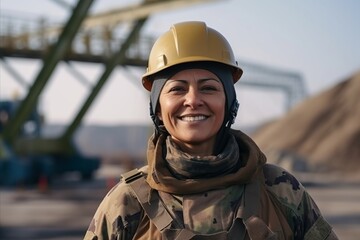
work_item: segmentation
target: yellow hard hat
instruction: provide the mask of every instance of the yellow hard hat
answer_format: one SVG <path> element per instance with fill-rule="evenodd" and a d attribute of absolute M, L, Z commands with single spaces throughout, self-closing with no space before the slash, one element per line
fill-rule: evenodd
<path fill-rule="evenodd" d="M 174 24 L 170 29 L 170 30 L 161 35 L 154 44 L 150 53 L 148 64 L 146 72 L 142 77 L 143 86 L 149 91 L 151 91 L 152 83 L 156 74 L 175 65 L 192 62 L 207 61 L 220 63 L 229 66 L 232 71 L 233 81 L 234 83 L 239 80 L 243 72 L 241 68 L 237 64 L 231 47 L 227 40 L 217 31 L 209 27 L 208 28 L 204 22 L 193 21 Z"/>

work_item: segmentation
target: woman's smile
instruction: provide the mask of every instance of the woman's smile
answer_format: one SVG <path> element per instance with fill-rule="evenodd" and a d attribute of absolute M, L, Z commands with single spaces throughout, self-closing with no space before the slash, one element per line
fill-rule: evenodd
<path fill-rule="evenodd" d="M 203 115 L 188 115 L 179 117 L 180 119 L 181 120 L 187 122 L 193 122 L 202 121 L 207 119 L 207 116 Z"/>

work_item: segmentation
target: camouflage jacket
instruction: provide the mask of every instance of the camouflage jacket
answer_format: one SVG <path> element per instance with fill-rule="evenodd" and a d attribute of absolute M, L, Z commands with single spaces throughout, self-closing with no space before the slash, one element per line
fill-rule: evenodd
<path fill-rule="evenodd" d="M 148 161 L 149 165 L 139 170 L 143 175 L 128 175 L 106 195 L 96 212 L 84 239 L 198 239 L 337 239 L 329 224 L 325 221 L 315 203 L 296 178 L 283 169 L 273 165 L 265 164 L 265 158 L 252 140 L 241 132 L 234 132 L 240 149 L 246 148 L 247 153 L 242 156 L 246 158 L 246 164 L 236 173 L 204 180 L 180 181 L 172 177 L 163 164 L 161 144 L 165 140 L 160 137 L 157 141 L 149 141 Z M 131 187 L 133 179 L 140 184 Z M 180 235 L 184 232 L 178 231 L 185 229 L 185 234 Z"/>

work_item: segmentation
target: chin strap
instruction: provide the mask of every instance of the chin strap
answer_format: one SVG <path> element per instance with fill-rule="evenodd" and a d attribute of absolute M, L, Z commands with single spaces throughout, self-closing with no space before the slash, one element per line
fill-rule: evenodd
<path fill-rule="evenodd" d="M 159 119 L 156 115 L 153 110 L 151 101 L 150 100 L 149 106 L 150 116 L 154 124 L 155 129 L 154 132 L 155 136 L 154 139 L 157 139 L 159 137 L 160 133 L 159 123 Z"/>
<path fill-rule="evenodd" d="M 217 134 L 216 140 L 213 152 L 214 155 L 216 155 L 222 152 L 223 148 L 226 146 L 227 142 L 226 140 L 230 130 L 231 125 L 234 123 L 236 118 L 239 107 L 239 103 L 238 103 L 237 99 L 235 99 L 232 104 L 229 112 L 227 113 L 226 118 L 224 121 L 224 123 Z"/>
<path fill-rule="evenodd" d="M 235 99 L 232 104 L 228 115 L 229 117 L 227 118 L 229 118 L 225 125 L 227 128 L 231 128 L 230 127 L 235 121 L 238 111 L 240 105 L 238 101 L 236 100 L 238 99 Z"/>
<path fill-rule="evenodd" d="M 149 106 L 150 112 L 150 116 L 154 124 L 155 130 L 155 134 L 154 141 L 156 141 L 160 135 L 161 133 L 168 134 L 168 133 L 165 128 L 165 127 L 161 125 L 161 122 L 157 115 L 154 112 L 153 107 L 151 102 L 150 100 Z"/>

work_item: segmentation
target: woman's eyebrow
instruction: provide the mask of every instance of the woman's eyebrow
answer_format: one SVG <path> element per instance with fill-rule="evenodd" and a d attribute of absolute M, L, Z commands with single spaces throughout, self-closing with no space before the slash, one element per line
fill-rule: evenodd
<path fill-rule="evenodd" d="M 202 78 L 197 80 L 202 83 L 207 81 L 211 81 L 211 80 L 215 81 L 219 83 L 222 82 L 220 80 L 212 77 L 208 77 L 210 78 Z"/>
<path fill-rule="evenodd" d="M 205 78 L 201 78 L 197 80 L 201 83 L 203 83 L 208 81 L 212 81 L 212 80 L 217 82 L 220 83 L 222 82 L 218 79 L 211 77 L 207 77 Z M 170 79 L 165 83 L 168 84 L 176 82 L 185 83 L 185 84 L 188 83 L 188 80 L 182 79 Z"/>
<path fill-rule="evenodd" d="M 170 79 L 166 81 L 166 84 L 176 82 L 187 83 L 187 80 L 177 79 Z"/>

